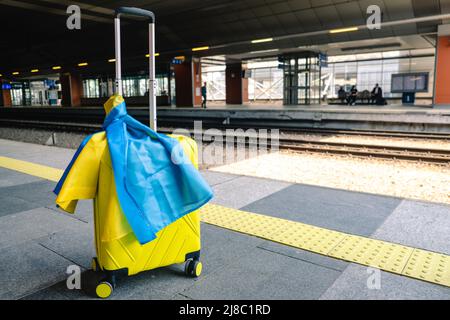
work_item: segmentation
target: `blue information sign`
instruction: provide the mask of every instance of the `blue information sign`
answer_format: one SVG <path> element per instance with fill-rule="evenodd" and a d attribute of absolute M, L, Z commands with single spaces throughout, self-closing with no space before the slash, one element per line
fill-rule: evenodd
<path fill-rule="evenodd" d="M 323 53 L 319 53 L 319 59 L 320 63 L 319 61 L 321 67 L 328 67 L 328 55 Z"/>
<path fill-rule="evenodd" d="M 182 64 L 183 62 L 183 60 L 177 59 L 172 59 L 172 64 Z"/>

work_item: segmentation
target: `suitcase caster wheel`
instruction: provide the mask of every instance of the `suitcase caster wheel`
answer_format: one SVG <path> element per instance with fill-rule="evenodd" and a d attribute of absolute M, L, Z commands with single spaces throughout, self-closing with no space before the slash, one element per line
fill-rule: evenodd
<path fill-rule="evenodd" d="M 112 293 L 113 291 L 113 287 L 111 283 L 104 281 L 97 284 L 96 289 L 96 293 L 97 297 L 104 299 L 108 298 Z"/>
<path fill-rule="evenodd" d="M 185 273 L 187 276 L 194 277 L 198 277 L 201 275 L 202 271 L 202 264 L 200 261 L 190 260 L 186 262 L 185 267 Z"/>

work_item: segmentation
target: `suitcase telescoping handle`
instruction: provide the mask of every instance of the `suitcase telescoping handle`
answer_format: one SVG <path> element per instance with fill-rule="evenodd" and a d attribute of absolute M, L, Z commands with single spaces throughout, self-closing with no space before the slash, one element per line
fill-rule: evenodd
<path fill-rule="evenodd" d="M 148 18 L 149 22 L 149 106 L 150 126 L 153 130 L 157 131 L 156 114 L 156 87 L 157 85 L 155 77 L 155 17 L 152 11 L 130 7 L 121 7 L 116 9 L 114 22 L 115 30 L 115 54 L 116 76 L 116 92 L 122 96 L 122 81 L 121 58 L 121 42 L 120 21 L 121 15 L 127 15 L 138 16 Z"/>

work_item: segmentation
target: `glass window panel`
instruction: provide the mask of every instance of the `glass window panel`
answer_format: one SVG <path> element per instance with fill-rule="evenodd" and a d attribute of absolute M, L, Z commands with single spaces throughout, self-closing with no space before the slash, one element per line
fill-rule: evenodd
<path fill-rule="evenodd" d="M 202 81 L 207 83 L 208 100 L 215 101 L 221 101 L 225 100 L 225 68 L 212 67 L 208 69 L 209 71 L 202 73 Z"/>
<path fill-rule="evenodd" d="M 99 79 L 86 79 L 82 81 L 83 87 L 83 96 L 86 98 L 96 98 L 100 97 L 100 90 Z"/>

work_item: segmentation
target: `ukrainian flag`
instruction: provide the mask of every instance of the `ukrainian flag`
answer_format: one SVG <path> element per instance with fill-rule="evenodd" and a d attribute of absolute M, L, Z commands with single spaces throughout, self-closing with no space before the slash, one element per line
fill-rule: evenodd
<path fill-rule="evenodd" d="M 132 230 L 142 245 L 156 239 L 156 233 L 180 218 L 196 210 L 208 202 L 213 196 L 212 190 L 186 155 L 178 140 L 187 138 L 175 136 L 171 137 L 157 133 L 128 115 L 122 96 L 114 95 L 103 105 L 107 114 L 103 126 L 104 130 L 88 137 L 81 144 L 54 191 L 57 195 L 56 204 L 65 211 L 73 213 L 79 199 L 94 199 L 95 209 L 101 213 L 101 218 L 109 227 L 104 230 L 101 236 L 102 240 L 112 240 L 120 237 Z"/>

